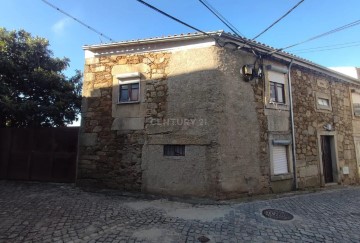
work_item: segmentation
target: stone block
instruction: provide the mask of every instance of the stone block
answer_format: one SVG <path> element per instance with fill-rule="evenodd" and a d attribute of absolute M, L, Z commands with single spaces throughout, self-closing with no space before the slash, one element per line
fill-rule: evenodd
<path fill-rule="evenodd" d="M 96 145 L 97 140 L 97 136 L 99 136 L 95 133 L 82 133 L 84 134 L 80 134 L 80 145 L 85 146 L 92 146 Z"/>
<path fill-rule="evenodd" d="M 105 66 L 99 66 L 94 68 L 94 72 L 100 72 L 105 71 Z"/>
<path fill-rule="evenodd" d="M 99 58 L 86 58 L 85 61 L 86 65 L 96 64 L 99 63 Z"/>
<path fill-rule="evenodd" d="M 84 82 L 89 82 L 94 80 L 95 79 L 95 75 L 92 73 L 85 73 L 84 76 Z"/>
<path fill-rule="evenodd" d="M 137 117 L 139 118 L 115 118 L 112 124 L 111 129 L 112 130 L 140 130 L 144 129 L 144 127 L 145 119 L 143 118 Z"/>
<path fill-rule="evenodd" d="M 83 93 L 83 96 L 90 97 L 101 97 L 101 93 L 100 89 L 95 89 L 90 91 L 89 90 L 88 95 L 84 95 Z"/>
<path fill-rule="evenodd" d="M 344 159 L 347 160 L 352 159 L 352 153 L 351 152 L 353 151 L 349 150 L 344 150 Z"/>

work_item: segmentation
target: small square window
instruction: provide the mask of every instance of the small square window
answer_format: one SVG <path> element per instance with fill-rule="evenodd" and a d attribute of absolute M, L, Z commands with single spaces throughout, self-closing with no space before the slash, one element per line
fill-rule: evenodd
<path fill-rule="evenodd" d="M 135 102 L 139 101 L 139 83 L 132 83 L 130 84 L 125 84 L 119 85 L 119 101 L 120 103 L 127 102 Z"/>
<path fill-rule="evenodd" d="M 118 97 L 117 102 L 121 104 L 122 103 L 138 103 L 140 100 L 140 74 L 139 72 L 136 72 L 132 73 L 126 73 L 115 75 L 118 80 Z"/>
<path fill-rule="evenodd" d="M 185 156 L 185 145 L 164 145 L 163 151 L 163 155 L 166 156 Z"/>
<path fill-rule="evenodd" d="M 329 99 L 322 98 L 318 98 L 318 105 L 323 106 L 329 107 L 330 105 Z"/>
<path fill-rule="evenodd" d="M 320 112 L 326 111 L 330 111 L 332 110 L 331 101 L 331 96 L 329 94 L 321 93 L 317 92 L 316 95 L 316 107 L 317 111 L 322 111 Z"/>

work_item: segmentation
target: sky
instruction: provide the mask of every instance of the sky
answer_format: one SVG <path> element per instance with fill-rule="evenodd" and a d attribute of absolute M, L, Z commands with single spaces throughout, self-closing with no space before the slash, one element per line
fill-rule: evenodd
<path fill-rule="evenodd" d="M 41 0 L 0 0 L 0 26 L 10 30 L 24 29 L 36 36 L 44 37 L 50 41 L 50 48 L 56 57 L 68 57 L 71 61 L 70 66 L 65 74 L 69 76 L 73 75 L 75 69 L 83 70 L 84 62 L 84 53 L 81 46 L 111 42 L 46 4 Z M 120 41 L 195 32 L 191 29 L 163 16 L 134 0 L 46 0 L 54 5 L 116 41 Z M 294 44 L 360 19 L 360 0 L 305 0 L 285 18 L 256 40 L 276 48 L 280 48 Z M 299 0 L 260 0 L 256 1 L 234 0 L 206 0 L 247 38 L 252 38 L 262 31 L 299 2 Z M 286 51 L 327 67 L 360 66 L 360 25 L 356 26 L 292 48 Z M 197 0 L 147 0 L 147 2 L 197 28 L 204 31 L 224 30 L 230 33 L 230 30 L 213 15 Z"/>

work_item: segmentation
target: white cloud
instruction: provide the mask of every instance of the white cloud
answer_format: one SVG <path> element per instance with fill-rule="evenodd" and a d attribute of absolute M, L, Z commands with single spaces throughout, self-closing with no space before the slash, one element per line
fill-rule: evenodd
<path fill-rule="evenodd" d="M 355 67 L 328 67 L 331 69 L 344 74 L 354 78 L 360 78 L 357 75 L 357 71 Z"/>
<path fill-rule="evenodd" d="M 65 31 L 65 28 L 71 23 L 71 19 L 68 17 L 64 17 L 66 18 L 63 18 L 58 21 L 54 24 L 53 24 L 51 29 L 52 29 L 53 32 L 57 35 L 63 35 Z"/>

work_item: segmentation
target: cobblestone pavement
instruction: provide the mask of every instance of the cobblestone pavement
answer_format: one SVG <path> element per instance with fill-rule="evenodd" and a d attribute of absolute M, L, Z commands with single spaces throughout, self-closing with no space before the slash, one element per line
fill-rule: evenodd
<path fill-rule="evenodd" d="M 219 205 L 215 204 L 209 205 L 170 201 L 165 199 L 148 199 L 137 197 L 123 196 L 113 193 L 87 192 L 67 184 L 35 183 L 28 183 L 0 181 L 0 242 L 154 242 L 199 242 L 201 235 L 213 242 L 360 242 L 360 187 L 349 187 L 274 199 L 245 202 L 229 202 Z M 267 218 L 262 215 L 262 210 L 271 208 L 283 210 L 294 215 L 294 219 L 287 221 L 281 221 Z"/>

